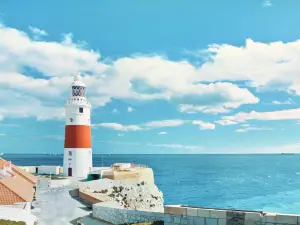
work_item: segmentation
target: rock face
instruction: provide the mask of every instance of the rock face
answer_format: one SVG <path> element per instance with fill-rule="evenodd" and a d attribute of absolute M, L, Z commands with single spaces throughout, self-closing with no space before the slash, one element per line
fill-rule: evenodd
<path fill-rule="evenodd" d="M 130 180 L 130 179 L 119 181 L 121 180 L 116 180 L 102 179 L 104 180 L 99 180 L 81 183 L 79 187 L 79 190 L 84 193 L 100 200 L 104 202 L 110 203 L 115 206 L 117 205 L 122 208 L 129 209 L 146 211 L 163 212 L 163 194 L 159 190 L 155 184 L 148 184 L 144 181 L 138 182 L 135 180 Z"/>

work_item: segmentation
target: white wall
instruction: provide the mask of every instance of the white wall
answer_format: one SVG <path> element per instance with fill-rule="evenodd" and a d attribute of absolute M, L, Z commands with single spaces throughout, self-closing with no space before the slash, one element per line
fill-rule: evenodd
<path fill-rule="evenodd" d="M 140 211 L 123 209 L 116 207 L 118 206 L 111 205 L 110 207 L 109 203 L 98 203 L 93 205 L 93 217 L 113 224 L 122 224 L 126 223 L 128 224 L 135 223 L 150 222 L 159 221 L 159 220 L 163 221 L 164 219 L 164 213 L 155 212 L 147 211 Z"/>
<path fill-rule="evenodd" d="M 249 211 L 237 210 L 229 210 L 200 208 L 192 207 L 170 206 L 166 206 L 165 209 L 164 220 L 165 224 L 172 225 L 197 225 L 201 224 L 212 225 L 232 225 L 236 224 L 245 225 L 297 225 L 300 218 L 300 215 L 293 215 L 281 214 L 262 212 Z"/>
<path fill-rule="evenodd" d="M 71 104 L 68 104 L 64 107 L 66 107 L 66 125 L 89 125 L 91 124 L 90 117 L 90 113 L 91 105 L 87 103 L 79 98 L 78 97 L 79 101 L 75 100 L 71 100 L 67 101 Z M 83 109 L 83 113 L 79 113 L 79 107 L 82 107 Z M 73 97 L 69 99 L 77 99 L 77 97 Z M 74 119 L 73 120 L 71 123 L 70 118 Z"/>
<path fill-rule="evenodd" d="M 46 174 L 59 175 L 59 166 L 38 166 L 38 174 Z"/>
<path fill-rule="evenodd" d="M 86 178 L 88 174 L 92 171 L 92 154 L 91 149 L 85 148 L 69 148 L 64 150 L 64 166 L 63 170 L 64 172 L 64 176 L 68 176 L 68 168 L 72 168 L 72 176 L 75 177 Z M 73 155 L 69 156 L 69 155 L 69 151 L 71 151 Z"/>

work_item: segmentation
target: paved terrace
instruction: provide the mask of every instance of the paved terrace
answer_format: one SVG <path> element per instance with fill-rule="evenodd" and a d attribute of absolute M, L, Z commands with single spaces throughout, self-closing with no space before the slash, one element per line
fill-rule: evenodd
<path fill-rule="evenodd" d="M 34 208 L 32 212 L 38 219 L 40 225 L 46 225 L 53 224 L 57 225 L 76 224 L 77 219 L 81 217 L 85 216 L 91 213 L 91 209 L 89 209 L 84 205 L 75 199 L 70 196 L 69 191 L 77 186 L 78 180 L 74 179 L 71 179 L 69 185 L 61 186 L 57 185 L 57 181 L 55 181 L 56 184 L 54 188 L 37 188 L 36 197 L 37 200 L 33 203 Z"/>

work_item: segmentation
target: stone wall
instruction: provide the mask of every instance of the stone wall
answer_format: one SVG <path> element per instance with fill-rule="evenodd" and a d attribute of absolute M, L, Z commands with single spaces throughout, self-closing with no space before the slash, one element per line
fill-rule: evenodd
<path fill-rule="evenodd" d="M 261 212 L 253 211 L 231 210 L 209 209 L 193 207 L 173 206 L 166 206 L 165 209 L 164 219 L 165 225 L 230 225 L 297 225 L 300 221 L 300 215 L 279 214 L 273 213 Z"/>
<path fill-rule="evenodd" d="M 140 211 L 123 209 L 113 205 L 109 206 L 108 204 L 103 203 L 93 204 L 93 217 L 109 223 L 116 224 L 123 224 L 127 223 L 128 224 L 137 223 L 150 222 L 159 221 L 163 221 L 164 219 L 164 214 L 158 212 Z"/>
<path fill-rule="evenodd" d="M 79 191 L 79 195 L 78 195 L 81 200 L 84 204 L 91 205 L 98 203 L 99 203 L 102 201 L 98 199 L 84 193 Z"/>

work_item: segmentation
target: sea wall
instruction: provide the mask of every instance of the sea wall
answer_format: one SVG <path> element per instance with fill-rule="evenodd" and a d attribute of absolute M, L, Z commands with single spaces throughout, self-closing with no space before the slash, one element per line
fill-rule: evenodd
<path fill-rule="evenodd" d="M 165 209 L 164 219 L 165 225 L 297 225 L 300 220 L 300 215 L 281 214 L 273 213 L 261 212 L 253 211 L 231 210 L 211 209 L 199 208 L 195 207 L 173 206 L 166 206 Z"/>
<path fill-rule="evenodd" d="M 150 222 L 159 221 L 163 221 L 164 219 L 164 213 L 146 211 L 142 211 L 130 210 L 119 208 L 116 206 L 111 206 L 108 204 L 103 203 L 93 204 L 93 217 L 100 220 L 105 221 L 109 223 L 116 224 L 123 224 L 127 223 L 128 224 L 137 223 Z"/>

